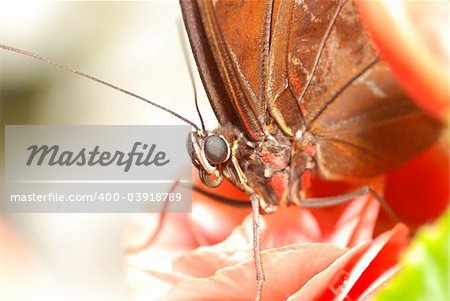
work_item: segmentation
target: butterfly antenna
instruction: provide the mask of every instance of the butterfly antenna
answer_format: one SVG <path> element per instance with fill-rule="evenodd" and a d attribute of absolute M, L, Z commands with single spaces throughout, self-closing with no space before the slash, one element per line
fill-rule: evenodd
<path fill-rule="evenodd" d="M 192 66 L 190 62 L 190 58 L 189 53 L 187 46 L 187 41 L 185 37 L 183 29 L 184 29 L 183 23 L 182 23 L 180 19 L 178 22 L 178 26 L 179 36 L 182 46 L 183 52 L 188 70 L 191 82 L 193 88 L 195 101 L 195 105 L 201 124 L 202 130 L 204 131 L 206 130 L 203 118 L 199 108 L 197 91 L 193 73 Z"/>
<path fill-rule="evenodd" d="M 192 126 L 197 130 L 199 130 L 198 126 L 186 118 L 171 110 L 136 94 L 95 77 L 77 70 L 71 68 L 65 65 L 56 62 L 49 59 L 28 51 L 13 47 L 2 44 L 0 44 L 0 49 L 2 49 L 20 54 L 29 57 L 39 60 L 63 70 L 67 71 L 109 87 L 120 92 L 128 95 L 138 99 L 162 110 L 167 112 L 173 116 Z"/>

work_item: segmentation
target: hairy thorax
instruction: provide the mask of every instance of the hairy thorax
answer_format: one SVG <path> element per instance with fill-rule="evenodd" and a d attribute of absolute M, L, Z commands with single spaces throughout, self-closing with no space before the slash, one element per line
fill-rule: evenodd
<path fill-rule="evenodd" d="M 298 199 L 302 197 L 301 192 L 305 185 L 305 179 L 309 177 L 314 165 L 314 139 L 309 133 L 298 132 L 295 137 L 288 137 L 277 128 L 263 140 L 255 142 L 248 140 L 242 133 L 230 127 L 224 127 L 217 130 L 216 133 L 225 137 L 232 147 L 231 159 L 220 167 L 224 176 L 242 190 L 250 194 L 255 193 L 261 197 L 261 208 L 263 213 L 271 213 L 281 206 L 286 206 L 297 203 Z"/>

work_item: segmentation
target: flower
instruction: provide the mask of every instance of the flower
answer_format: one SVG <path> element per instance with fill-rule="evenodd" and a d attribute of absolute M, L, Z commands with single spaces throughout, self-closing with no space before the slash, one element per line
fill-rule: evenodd
<path fill-rule="evenodd" d="M 371 197 L 365 196 L 356 199 L 347 205 L 317 210 L 294 207 L 280 209 L 276 213 L 261 217 L 261 231 L 262 257 L 266 277 L 262 296 L 264 300 L 328 300 L 333 296 L 343 300 L 350 295 L 352 300 L 359 296 L 367 295 L 376 289 L 398 269 L 397 258 L 407 245 L 409 237 L 407 227 L 400 224 L 372 240 L 372 234 L 378 217 L 379 203 Z M 253 300 L 255 295 L 256 285 L 253 259 L 252 232 L 252 220 L 250 214 L 234 228 L 229 236 L 221 242 L 213 244 L 226 230 L 219 231 L 216 237 L 207 229 L 206 234 L 201 232 L 206 220 L 214 220 L 210 225 L 215 228 L 220 228 L 219 220 L 215 219 L 215 204 L 200 201 L 201 195 L 195 195 L 193 214 L 169 214 L 163 228 L 154 244 L 142 252 L 127 256 L 130 282 L 137 287 L 144 298 L 172 300 Z M 248 209 L 227 207 L 229 211 L 225 215 L 240 212 L 248 213 Z M 145 221 L 157 220 L 158 215 L 140 215 Z"/>
<path fill-rule="evenodd" d="M 398 259 L 409 242 L 408 226 L 413 230 L 426 223 L 435 220 L 448 207 L 449 193 L 449 156 L 446 143 L 441 141 L 403 166 L 391 172 L 378 184 L 388 203 L 405 224 L 394 225 L 383 212 L 378 216 L 379 204 L 370 197 L 359 197 L 347 205 L 316 209 L 294 208 L 282 209 L 272 215 L 262 217 L 261 229 L 262 257 L 266 278 L 262 297 L 266 300 L 359 300 L 368 298 L 400 269 Z M 144 251 L 128 257 L 130 281 L 140 289 L 144 297 L 159 298 L 170 300 L 254 300 L 256 285 L 252 254 L 252 224 L 248 209 L 230 207 L 205 200 L 205 196 L 195 195 L 193 214 L 170 215 L 156 242 Z M 357 2 L 366 26 L 382 57 L 390 67 L 400 84 L 419 105 L 435 116 L 445 120 L 449 108 L 447 63 L 450 56 L 445 43 L 448 29 L 444 28 L 446 5 L 442 11 L 438 3 L 414 3 L 397 1 Z M 148 235 L 154 231 L 158 215 L 146 215 L 147 222 L 153 221 L 153 225 L 142 232 Z M 236 193 L 228 187 L 221 191 L 227 196 Z M 326 192 L 334 191 L 335 187 L 320 189 Z M 339 184 L 337 190 L 350 188 Z"/>
<path fill-rule="evenodd" d="M 444 141 L 440 141 L 410 161 L 405 165 L 388 173 L 386 180 L 385 197 L 402 222 L 407 224 L 410 229 L 415 230 L 419 227 L 428 223 L 432 222 L 442 215 L 448 206 L 450 198 L 450 163 L 448 147 Z"/>
<path fill-rule="evenodd" d="M 366 196 L 340 206 L 310 209 L 294 207 L 281 209 L 273 214 L 262 217 L 261 239 L 266 280 L 262 297 L 267 300 L 281 296 L 295 300 L 307 300 L 308 296 L 317 300 L 328 300 L 334 297 L 341 301 L 347 295 L 352 300 L 367 296 L 381 286 L 399 269 L 397 258 L 408 245 L 408 227 L 415 228 L 434 219 L 444 211 L 449 198 L 448 179 L 449 160 L 448 153 L 442 144 L 437 144 L 405 165 L 372 183 L 380 189 L 385 188 L 387 201 L 405 225 L 396 225 L 384 215 L 377 202 Z M 189 300 L 187 296 L 197 300 L 253 299 L 256 283 L 252 255 L 250 207 L 236 207 L 210 200 L 204 195 L 193 192 L 193 214 L 168 214 L 165 223 L 154 244 L 142 252 L 127 256 L 129 280 L 139 291 L 145 299 Z M 140 214 L 138 228 L 132 231 L 135 237 L 129 244 L 139 245 L 152 234 L 157 224 L 159 214 Z M 247 196 L 225 182 L 222 186 L 212 192 L 224 196 L 246 200 Z M 322 183 L 313 183 L 328 193 L 350 188 Z"/>
<path fill-rule="evenodd" d="M 448 23 L 448 1 L 401 1 L 383 0 L 381 1 L 357 1 L 360 12 L 367 29 L 376 45 L 380 51 L 380 55 L 391 68 L 398 81 L 416 103 L 433 115 L 444 119 L 448 119 L 450 101 L 449 86 L 450 75 L 448 65 L 450 61 L 450 53 L 448 45 L 449 28 Z"/>

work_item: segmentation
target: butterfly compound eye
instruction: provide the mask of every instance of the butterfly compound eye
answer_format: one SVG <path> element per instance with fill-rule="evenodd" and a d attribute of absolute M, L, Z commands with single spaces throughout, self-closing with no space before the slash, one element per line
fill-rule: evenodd
<path fill-rule="evenodd" d="M 230 153 L 230 149 L 228 144 L 226 140 L 222 136 L 216 135 L 212 135 L 207 137 L 205 141 L 204 147 L 205 155 L 209 162 L 214 165 L 222 163 L 228 160 Z"/>

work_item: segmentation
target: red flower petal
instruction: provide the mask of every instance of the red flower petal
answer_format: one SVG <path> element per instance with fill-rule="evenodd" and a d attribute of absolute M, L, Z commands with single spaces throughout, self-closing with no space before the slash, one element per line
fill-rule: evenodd
<path fill-rule="evenodd" d="M 403 224 L 398 224 L 394 229 L 379 236 L 372 242 L 369 248 L 356 264 L 345 279 L 342 279 L 342 290 L 336 299 L 342 301 L 348 298 L 353 300 L 358 298 L 376 279 L 398 262 L 399 255 L 405 248 L 409 239 L 408 234 L 408 230 Z"/>
<path fill-rule="evenodd" d="M 387 178 L 385 194 L 386 199 L 397 214 L 402 222 L 412 228 L 416 228 L 423 224 L 434 220 L 443 213 L 449 204 L 450 196 L 450 161 L 447 147 L 443 143 L 435 145 L 409 162 L 408 164 L 389 173 Z"/>
<path fill-rule="evenodd" d="M 448 19 L 448 1 L 396 1 L 384 0 L 382 1 L 357 1 L 362 16 L 368 30 L 380 51 L 381 55 L 390 66 L 399 82 L 418 104 L 436 116 L 446 118 L 449 111 L 449 88 L 448 83 L 450 79 L 448 65 L 450 61 L 450 54 L 447 43 L 449 34 Z"/>
<path fill-rule="evenodd" d="M 398 264 L 390 268 L 370 284 L 370 286 L 359 296 L 358 300 L 366 300 L 375 294 L 375 292 L 379 289 L 388 281 L 401 269 L 401 266 L 402 265 Z"/>

